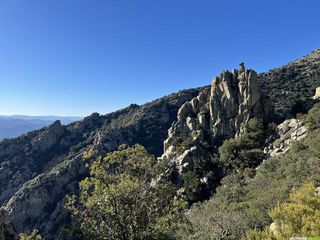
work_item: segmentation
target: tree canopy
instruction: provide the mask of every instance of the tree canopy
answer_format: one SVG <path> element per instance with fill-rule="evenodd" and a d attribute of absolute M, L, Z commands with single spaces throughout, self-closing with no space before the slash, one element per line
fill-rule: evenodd
<path fill-rule="evenodd" d="M 75 196 L 69 197 L 67 208 L 71 211 L 73 220 L 73 226 L 69 228 L 69 235 L 74 239 L 80 238 L 83 239 L 134 240 L 151 239 L 172 239 L 175 226 L 179 221 L 180 210 L 184 206 L 183 201 L 179 201 L 175 196 L 175 187 L 159 176 L 159 169 L 156 159 L 148 154 L 144 147 L 138 145 L 131 147 L 121 146 L 119 150 L 108 154 L 104 157 L 100 158 L 93 162 L 90 168 L 90 177 L 83 180 L 80 184 L 80 197 L 76 198 Z"/>

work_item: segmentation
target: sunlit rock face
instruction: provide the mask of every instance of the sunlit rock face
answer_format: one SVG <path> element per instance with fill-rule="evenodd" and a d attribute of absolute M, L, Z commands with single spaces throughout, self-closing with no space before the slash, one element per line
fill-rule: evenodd
<path fill-rule="evenodd" d="M 177 164 L 183 163 L 183 166 L 189 166 L 184 158 L 191 160 L 190 153 L 195 152 L 198 145 L 205 143 L 212 148 L 216 148 L 221 140 L 240 135 L 244 131 L 243 126 L 252 118 L 258 118 L 267 121 L 272 115 L 273 111 L 270 99 L 261 92 L 257 74 L 254 70 L 246 69 L 243 63 L 241 63 L 239 70 L 227 71 L 222 72 L 219 76 L 213 79 L 211 86 L 203 90 L 198 96 L 182 105 L 178 112 L 177 120 L 169 130 L 168 137 L 164 143 L 164 153 L 163 158 L 169 159 Z"/>
<path fill-rule="evenodd" d="M 320 87 L 316 88 L 315 94 L 313 98 L 316 100 L 319 100 L 320 98 Z"/>

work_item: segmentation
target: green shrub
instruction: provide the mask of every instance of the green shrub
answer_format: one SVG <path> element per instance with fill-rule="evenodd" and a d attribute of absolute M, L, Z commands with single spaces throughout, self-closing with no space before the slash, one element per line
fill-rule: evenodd
<path fill-rule="evenodd" d="M 264 142 L 265 137 L 264 128 L 261 120 L 255 119 L 251 119 L 245 128 L 245 132 L 239 137 L 234 138 L 230 139 L 224 141 L 223 145 L 219 148 L 220 160 L 223 165 L 232 169 L 243 169 L 248 167 L 252 168 L 258 165 L 263 160 L 264 156 L 262 149 Z"/>
<path fill-rule="evenodd" d="M 309 113 L 306 118 L 306 121 L 308 128 L 312 130 L 320 128 L 320 103 L 317 103 L 309 112 Z"/>
<path fill-rule="evenodd" d="M 176 188 L 162 179 L 156 182 L 155 180 L 159 175 L 156 159 L 148 154 L 144 148 L 138 144 L 130 148 L 122 145 L 119 150 L 108 154 L 103 158 L 100 158 L 93 162 L 90 168 L 90 176 L 80 183 L 80 198 L 74 196 L 70 197 L 66 206 L 72 214 L 73 224 L 64 232 L 73 239 L 100 239 L 119 240 L 168 239 L 173 239 L 173 230 L 178 222 L 181 210 L 185 207 L 184 202 L 175 198 Z"/>
<path fill-rule="evenodd" d="M 250 231 L 247 235 L 247 240 L 256 239 L 262 239 L 266 240 L 271 239 L 283 240 L 295 237 L 315 237 L 320 236 L 320 196 L 314 182 L 303 184 L 301 189 L 294 191 L 286 202 L 279 204 L 268 213 L 274 222 L 274 227 L 272 231 L 269 227 L 266 227 L 264 231 L 257 231 L 259 230 Z"/>

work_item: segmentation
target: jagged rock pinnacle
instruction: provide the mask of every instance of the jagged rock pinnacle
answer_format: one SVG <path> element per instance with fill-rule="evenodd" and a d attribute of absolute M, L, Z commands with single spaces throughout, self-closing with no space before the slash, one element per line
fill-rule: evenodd
<path fill-rule="evenodd" d="M 191 153 L 197 151 L 193 146 L 198 146 L 205 142 L 215 149 L 217 143 L 221 140 L 239 135 L 243 131 L 242 126 L 252 118 L 266 119 L 272 115 L 272 103 L 261 93 L 257 73 L 253 70 L 246 70 L 244 64 L 240 62 L 240 69 L 233 72 L 225 71 L 213 79 L 211 87 L 204 90 L 197 97 L 186 103 L 179 110 L 177 120 L 172 126 L 169 131 L 169 136 L 164 144 L 164 157 L 173 161 L 178 165 L 183 162 L 182 169 L 187 168 Z M 188 142 L 187 146 L 182 147 L 186 154 L 181 154 L 181 143 L 176 139 L 183 139 Z M 185 156 L 188 160 L 180 159 Z"/>
<path fill-rule="evenodd" d="M 244 62 L 240 62 L 239 67 L 239 74 L 240 74 L 244 72 L 245 72 L 245 63 Z"/>

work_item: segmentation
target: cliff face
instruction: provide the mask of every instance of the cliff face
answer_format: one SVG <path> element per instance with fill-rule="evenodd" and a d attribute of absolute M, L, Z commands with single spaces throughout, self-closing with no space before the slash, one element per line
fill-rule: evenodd
<path fill-rule="evenodd" d="M 7 213 L 8 220 L 17 232 L 29 232 L 34 228 L 39 230 L 46 239 L 54 239 L 59 227 L 67 220 L 67 215 L 63 209 L 66 194 L 76 193 L 78 188 L 78 182 L 86 176 L 88 172 L 86 166 L 90 160 L 87 153 L 92 151 L 93 155 L 101 155 L 116 149 L 122 144 L 132 145 L 138 143 L 145 146 L 149 152 L 159 156 L 162 151 L 162 145 L 169 127 L 176 118 L 178 110 L 183 103 L 190 100 L 198 94 L 200 89 L 195 89 L 180 92 L 141 106 L 133 105 L 125 109 L 106 115 L 93 114 L 81 121 L 64 126 L 58 121 L 48 127 L 21 136 L 17 138 L 0 142 L 0 203 Z"/>
<path fill-rule="evenodd" d="M 272 105 L 269 98 L 261 93 L 258 76 L 255 71 L 246 69 L 242 63 L 239 70 L 234 70 L 232 73 L 228 71 L 223 72 L 219 77 L 214 78 L 210 87 L 203 90 L 198 96 L 182 105 L 178 112 L 177 122 L 174 122 L 168 133 L 169 136 L 164 143 L 164 153 L 163 158 L 169 159 L 177 164 L 180 171 L 192 165 L 192 159 L 191 155 L 198 151 L 200 147 L 205 145 L 212 149 L 216 149 L 223 140 L 240 134 L 245 131 L 244 126 L 252 118 L 258 118 L 268 122 L 273 115 Z M 188 142 L 182 142 L 187 140 Z"/>

